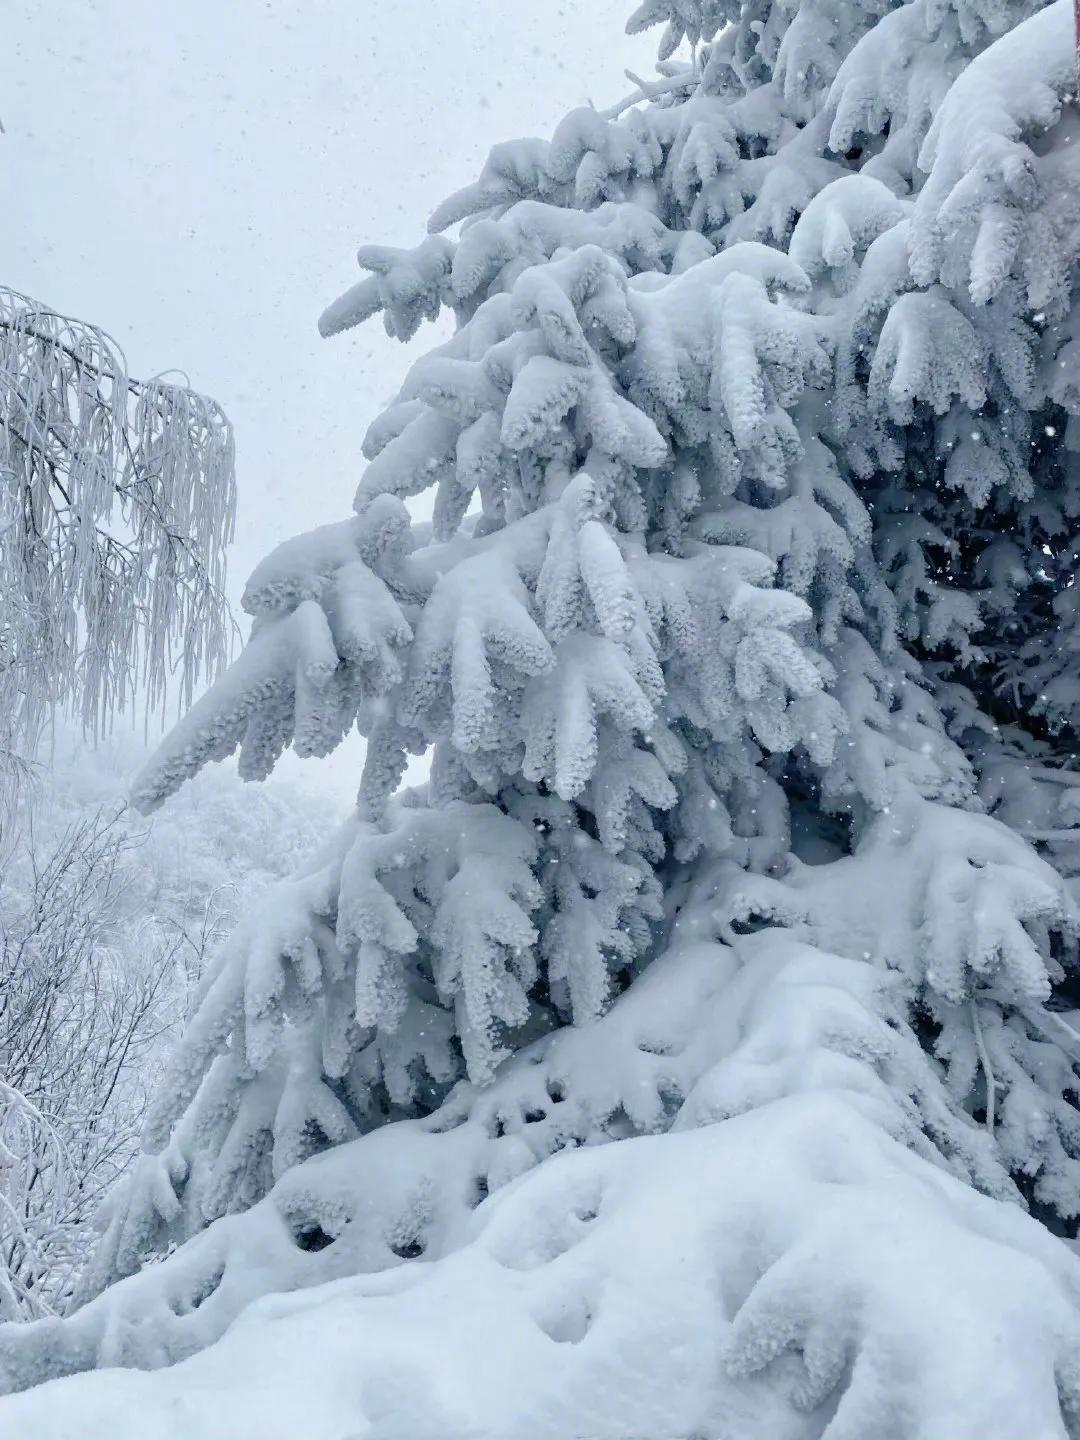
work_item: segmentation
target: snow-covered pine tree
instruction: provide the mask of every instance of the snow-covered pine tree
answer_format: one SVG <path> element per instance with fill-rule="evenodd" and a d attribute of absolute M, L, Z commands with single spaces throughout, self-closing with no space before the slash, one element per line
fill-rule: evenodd
<path fill-rule="evenodd" d="M 448 305 L 458 322 L 369 431 L 353 518 L 283 545 L 248 582 L 251 641 L 231 672 L 192 710 L 136 785 L 143 806 L 158 805 L 205 762 L 239 750 L 245 775 L 265 776 L 285 747 L 322 756 L 356 723 L 369 742 L 355 816 L 311 866 L 251 917 L 212 973 L 158 1100 L 140 1167 L 115 1213 L 74 1318 L 0 1332 L 0 1362 L 11 1388 L 95 1364 L 162 1365 L 210 1344 L 254 1297 L 351 1275 L 352 1370 L 372 1433 L 649 1437 L 1080 1437 L 1080 1265 L 1066 1243 L 1080 1211 L 1075 871 L 1080 867 L 1076 565 L 1080 404 L 1074 306 L 1079 196 L 1071 5 L 1030 0 L 646 0 L 631 25 L 665 24 L 659 78 L 607 112 L 574 111 L 551 138 L 497 146 L 478 181 L 443 204 L 416 250 L 361 249 L 364 278 L 322 317 L 328 335 L 376 315 L 402 339 Z M 501 1364 L 520 1384 L 451 1391 L 438 1377 Z M 408 754 L 430 754 L 428 784 L 398 792 Z M 430 491 L 433 520 L 419 523 L 406 502 Z M 438 1358 L 415 1346 L 440 1321 Z M 386 1399 L 387 1354 L 405 1378 Z"/>

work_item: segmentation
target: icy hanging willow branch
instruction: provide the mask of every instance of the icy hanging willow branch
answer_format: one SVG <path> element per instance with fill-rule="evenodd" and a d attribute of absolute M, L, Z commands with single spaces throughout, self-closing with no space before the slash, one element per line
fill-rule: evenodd
<path fill-rule="evenodd" d="M 232 620 L 224 597 L 225 547 L 232 536 L 235 510 L 234 448 L 231 424 L 216 403 L 179 384 L 133 380 L 115 343 L 99 328 L 57 314 L 18 293 L 0 287 L 0 732 L 0 749 L 11 756 L 29 752 L 40 724 L 55 707 L 70 705 L 90 730 L 99 731 L 142 684 L 149 707 L 160 703 L 171 675 L 180 672 L 180 699 L 186 706 L 201 675 L 216 670 L 230 650 Z"/>

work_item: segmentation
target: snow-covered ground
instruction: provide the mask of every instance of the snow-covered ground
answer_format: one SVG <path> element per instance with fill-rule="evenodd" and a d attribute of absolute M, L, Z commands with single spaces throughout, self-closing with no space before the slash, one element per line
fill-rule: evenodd
<path fill-rule="evenodd" d="M 2 1440 L 297 1440 L 629 1440 L 817 1440 L 831 1420 L 830 1436 L 1052 1440 L 1059 1435 L 1059 1385 L 1073 1387 L 1080 1262 L 1017 1207 L 982 1197 L 902 1143 L 910 1124 L 896 1098 L 904 1048 L 872 1008 L 866 967 L 764 935 L 731 949 L 690 938 L 677 944 L 597 1026 L 567 1033 L 514 1064 L 460 1126 L 395 1126 L 308 1163 L 232 1232 L 240 1249 L 230 1256 L 227 1220 L 174 1259 L 171 1291 L 149 1270 L 89 1307 L 68 1339 L 151 1364 L 157 1337 L 206 1339 L 249 1290 L 284 1290 L 248 1305 L 216 1344 L 162 1372 L 104 1368 L 0 1401 Z M 647 1108 L 681 1084 L 688 1093 L 673 1132 L 569 1149 L 537 1166 L 530 1148 L 591 1108 L 593 1124 L 616 1103 Z M 354 1207 L 340 1238 L 318 1251 L 297 1250 L 280 1212 L 337 1193 Z M 385 1232 L 405 1202 L 430 1248 L 427 1255 L 394 1259 Z M 304 1267 L 332 1274 L 334 1265 L 364 1272 L 304 1289 Z M 494 1192 L 476 1208 L 470 1180 L 486 1162 Z M 893 1075 L 858 1058 L 893 1046 Z M 206 1265 L 225 1278 L 199 1309 Z M 18 1362 L 18 1345 L 4 1339 L 0 1370 Z"/>

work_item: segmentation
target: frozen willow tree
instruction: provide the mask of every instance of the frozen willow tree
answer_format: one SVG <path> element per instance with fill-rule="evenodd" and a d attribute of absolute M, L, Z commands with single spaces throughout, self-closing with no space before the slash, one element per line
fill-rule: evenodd
<path fill-rule="evenodd" d="M 212 974 L 151 1115 L 141 1163 L 117 1205 L 72 1319 L 0 1334 L 0 1365 L 12 1389 L 95 1364 L 152 1367 L 221 1343 L 152 1387 L 75 1381 L 6 1406 L 15 1423 L 41 1429 L 53 1402 L 92 1433 L 118 1429 L 127 1396 L 146 1436 L 196 1390 L 285 1436 L 293 1390 L 326 1402 L 310 1433 L 340 1434 L 330 1395 L 373 1435 L 926 1440 L 1080 1437 L 1080 1263 L 1067 1242 L 1080 1218 L 1080 1023 L 1076 1001 L 1080 811 L 1077 565 L 1080 422 L 1075 278 L 1080 219 L 1072 7 L 1067 0 L 645 0 L 630 24 L 664 24 L 659 77 L 607 111 L 575 110 L 551 138 L 497 146 L 478 180 L 445 202 L 415 250 L 361 249 L 362 280 L 323 315 L 327 335 L 378 315 L 403 340 L 448 306 L 458 323 L 369 430 L 353 518 L 283 545 L 250 578 L 251 640 L 232 670 L 192 710 L 136 784 L 140 804 L 158 806 L 203 764 L 236 751 L 249 778 L 267 774 L 285 747 L 324 756 L 355 723 L 368 742 L 354 819 L 239 932 Z M 283 1298 L 229 1330 L 251 1299 L 349 1277 L 323 1297 Z M 409 753 L 431 757 L 427 784 L 398 791 Z M 431 491 L 433 520 L 419 523 L 407 502 Z"/>
<path fill-rule="evenodd" d="M 143 689 L 150 705 L 160 701 L 170 675 L 179 667 L 182 699 L 188 703 L 200 676 L 213 673 L 227 657 L 230 637 L 228 609 L 223 596 L 224 548 L 231 536 L 235 504 L 232 427 L 215 403 L 174 382 L 133 380 L 113 340 L 95 326 L 66 318 L 11 290 L 0 289 L 0 781 L 9 782 L 32 753 L 43 722 L 57 707 L 72 708 L 94 733 Z"/>

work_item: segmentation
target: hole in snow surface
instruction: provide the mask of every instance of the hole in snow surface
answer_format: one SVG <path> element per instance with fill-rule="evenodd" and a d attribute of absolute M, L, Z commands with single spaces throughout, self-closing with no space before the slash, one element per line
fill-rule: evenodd
<path fill-rule="evenodd" d="M 316 1222 L 311 1222 L 294 1230 L 294 1239 L 297 1246 L 300 1250 L 310 1253 L 315 1253 L 324 1249 L 334 1243 L 336 1237 L 330 1235 Z"/>
<path fill-rule="evenodd" d="M 496 1262 L 511 1270 L 528 1271 L 550 1264 L 585 1240 L 588 1228 L 599 1216 L 601 1197 L 599 1187 L 589 1186 L 563 1195 L 560 1201 L 552 1197 L 539 1213 L 533 1214 L 524 1225 L 520 1221 L 515 1225 L 497 1229 L 493 1235 L 491 1253 Z"/>
<path fill-rule="evenodd" d="M 419 1237 L 414 1236 L 403 1239 L 389 1241 L 389 1247 L 394 1254 L 400 1258 L 406 1260 L 416 1259 L 423 1255 L 426 1247 L 424 1241 Z"/>
<path fill-rule="evenodd" d="M 182 1317 L 194 1312 L 214 1294 L 220 1285 L 224 1274 L 224 1268 L 217 1268 L 198 1283 L 191 1292 L 177 1296 L 172 1299 L 170 1308 L 177 1317 Z"/>
<path fill-rule="evenodd" d="M 773 926 L 777 923 L 772 916 L 753 912 L 749 915 L 731 920 L 731 931 L 738 936 L 748 936 Z"/>
<path fill-rule="evenodd" d="M 665 1117 L 669 1120 L 674 1119 L 681 1109 L 685 1098 L 681 1090 L 673 1084 L 666 1084 L 659 1087 L 657 1092 Z"/>
<path fill-rule="evenodd" d="M 535 1320 L 539 1327 L 554 1343 L 567 1344 L 578 1344 L 584 1339 L 593 1322 L 593 1316 L 587 1303 L 580 1297 L 572 1297 L 561 1305 L 549 1308 Z"/>
<path fill-rule="evenodd" d="M 647 1038 L 638 1040 L 637 1047 L 641 1052 L 663 1057 L 672 1055 L 674 1049 L 673 1045 L 668 1042 L 658 1039 Z"/>

